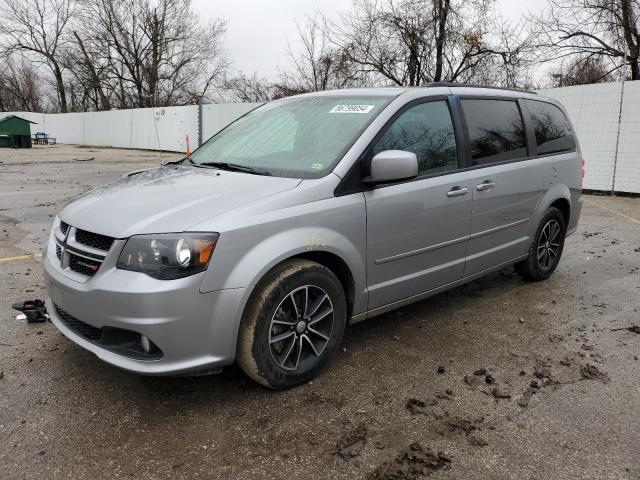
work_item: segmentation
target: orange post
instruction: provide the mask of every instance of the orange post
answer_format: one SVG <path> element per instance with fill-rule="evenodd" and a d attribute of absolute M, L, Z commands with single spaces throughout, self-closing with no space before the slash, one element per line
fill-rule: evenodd
<path fill-rule="evenodd" d="M 189 143 L 189 134 L 185 135 L 186 149 L 186 155 L 189 156 L 190 156 L 191 153 Z"/>

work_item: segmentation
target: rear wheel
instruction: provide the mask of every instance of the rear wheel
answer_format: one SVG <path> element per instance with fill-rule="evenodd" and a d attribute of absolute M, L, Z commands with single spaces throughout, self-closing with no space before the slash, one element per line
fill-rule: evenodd
<path fill-rule="evenodd" d="M 529 251 L 528 257 L 514 266 L 517 273 L 526 280 L 537 281 L 544 280 L 550 277 L 556 269 L 562 255 L 566 233 L 566 223 L 563 215 L 557 208 L 551 207 L 546 212 L 541 221 Z"/>
<path fill-rule="evenodd" d="M 256 288 L 245 312 L 239 333 L 237 362 L 246 374 L 261 384 L 274 389 L 287 389 L 306 382 L 317 376 L 334 355 L 342 339 L 346 323 L 346 301 L 340 282 L 332 272 L 320 264 L 305 260 L 293 260 L 285 263 L 269 274 Z"/>

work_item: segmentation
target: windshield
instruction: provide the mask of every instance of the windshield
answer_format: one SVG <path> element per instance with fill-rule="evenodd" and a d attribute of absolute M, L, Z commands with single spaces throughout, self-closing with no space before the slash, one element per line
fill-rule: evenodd
<path fill-rule="evenodd" d="M 376 97 L 334 97 L 301 98 L 279 101 L 267 104 L 254 110 L 222 130 L 190 155 L 190 159 L 194 164 L 223 163 L 246 167 L 281 176 L 307 177 L 325 173 L 342 157 L 363 131 L 388 102 L 390 98 Z"/>

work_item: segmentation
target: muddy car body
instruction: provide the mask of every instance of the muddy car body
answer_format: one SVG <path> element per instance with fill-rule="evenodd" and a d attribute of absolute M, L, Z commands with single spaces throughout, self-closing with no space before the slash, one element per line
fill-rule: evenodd
<path fill-rule="evenodd" d="M 412 303 L 514 263 L 522 276 L 536 281 L 549 277 L 558 264 L 566 235 L 574 232 L 581 212 L 582 160 L 573 130 L 561 104 L 534 94 L 505 90 L 439 85 L 420 88 L 357 89 L 303 95 L 263 105 L 228 126 L 184 160 L 130 176 L 71 201 L 55 221 L 44 257 L 51 319 L 64 334 L 108 363 L 134 372 L 157 375 L 215 371 L 236 361 L 254 379 L 272 388 L 286 388 L 312 379 L 336 352 L 346 325 Z"/>

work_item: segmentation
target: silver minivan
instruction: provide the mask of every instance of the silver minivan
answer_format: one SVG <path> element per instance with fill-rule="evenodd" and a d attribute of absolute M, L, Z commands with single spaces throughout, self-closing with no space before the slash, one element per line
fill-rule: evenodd
<path fill-rule="evenodd" d="M 337 352 L 346 326 L 425 298 L 510 265 L 527 280 L 546 280 L 558 266 L 566 236 L 574 232 L 580 216 L 583 162 L 574 132 L 563 107 L 553 100 L 517 91 L 439 84 L 417 88 L 354 89 L 301 95 L 262 105 L 226 127 L 188 157 L 152 170 L 134 172 L 114 183 L 81 196 L 67 204 L 55 220 L 43 261 L 49 297 L 47 306 L 52 321 L 63 334 L 108 363 L 133 372 L 156 375 L 216 372 L 235 361 L 254 380 L 274 389 L 290 388 L 314 378 Z"/>

